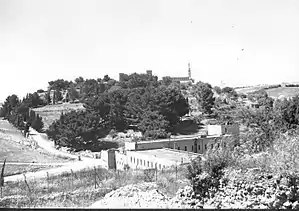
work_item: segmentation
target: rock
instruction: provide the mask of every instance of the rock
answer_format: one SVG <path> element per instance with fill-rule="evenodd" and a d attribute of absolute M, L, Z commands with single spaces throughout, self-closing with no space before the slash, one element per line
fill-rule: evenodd
<path fill-rule="evenodd" d="M 292 209 L 299 209 L 299 202 L 298 201 L 294 201 L 296 202 L 292 203 Z"/>
<path fill-rule="evenodd" d="M 283 206 L 287 208 L 291 208 L 292 207 L 292 203 L 288 201 L 287 200 L 284 204 L 283 202 Z"/>
<path fill-rule="evenodd" d="M 281 201 L 277 200 L 274 201 L 272 206 L 275 208 L 280 208 L 283 204 Z"/>

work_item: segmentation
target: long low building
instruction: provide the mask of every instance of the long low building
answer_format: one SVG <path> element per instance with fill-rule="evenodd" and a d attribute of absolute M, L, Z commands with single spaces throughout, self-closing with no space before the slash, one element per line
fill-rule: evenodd
<path fill-rule="evenodd" d="M 115 168 L 123 170 L 127 166 L 132 169 L 152 169 L 154 168 L 160 170 L 164 169 L 171 166 L 186 164 L 190 163 L 192 159 L 193 159 L 201 155 L 195 153 L 187 152 L 171 149 L 165 148 L 160 149 L 151 150 L 135 151 L 125 151 L 123 152 L 119 151 L 115 151 Z"/>
<path fill-rule="evenodd" d="M 206 153 L 209 148 L 219 147 L 221 146 L 226 147 L 226 137 L 239 136 L 239 125 L 212 125 L 208 127 L 207 135 L 203 136 L 192 136 L 148 141 L 130 142 L 125 142 L 125 149 L 112 149 L 105 151 L 101 151 L 101 158 L 106 165 L 105 168 L 122 170 L 126 167 L 129 167 L 133 169 L 150 169 L 154 168 L 160 170 L 172 166 L 186 164 L 191 162 L 191 160 Z"/>
<path fill-rule="evenodd" d="M 127 142 L 125 144 L 125 149 L 131 151 L 149 150 L 165 148 L 169 148 L 179 150 L 196 153 L 204 154 L 208 150 L 209 146 L 213 148 L 214 147 L 224 146 L 224 148 L 226 144 L 224 138 L 235 136 L 239 135 L 239 125 L 209 125 L 208 128 L 207 135 L 188 136 L 184 137 L 165 139 L 147 141 Z"/>

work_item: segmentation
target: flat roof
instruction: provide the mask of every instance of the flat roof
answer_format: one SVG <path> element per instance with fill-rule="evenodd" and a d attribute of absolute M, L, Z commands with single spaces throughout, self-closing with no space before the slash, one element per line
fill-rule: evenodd
<path fill-rule="evenodd" d="M 130 151 L 132 152 L 139 153 L 145 155 L 156 157 L 159 159 L 165 159 L 169 161 L 174 162 L 181 163 L 183 157 L 183 162 L 185 163 L 187 162 L 185 161 L 190 162 L 190 158 L 192 159 L 196 157 L 201 156 L 201 154 L 194 153 L 190 152 L 172 149 L 164 148 L 160 149 L 149 150 L 135 151 Z"/>
<path fill-rule="evenodd" d="M 227 134 L 223 135 L 207 135 L 203 137 L 199 136 L 185 137 L 181 137 L 166 139 L 162 139 L 146 141 L 137 141 L 137 144 L 148 143 L 166 142 L 185 141 L 184 140 L 186 141 L 196 139 L 200 139 L 213 138 L 228 137 L 233 135 L 230 134 Z M 134 143 L 134 141 L 131 141 L 131 143 Z"/>

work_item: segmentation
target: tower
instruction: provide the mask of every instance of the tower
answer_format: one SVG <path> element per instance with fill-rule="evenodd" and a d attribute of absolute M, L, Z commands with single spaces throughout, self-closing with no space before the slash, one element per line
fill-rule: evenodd
<path fill-rule="evenodd" d="M 190 63 L 188 63 L 188 76 L 190 80 L 191 78 L 191 72 Z"/>
<path fill-rule="evenodd" d="M 153 76 L 152 75 L 152 70 L 147 70 L 146 72 L 149 77 Z"/>

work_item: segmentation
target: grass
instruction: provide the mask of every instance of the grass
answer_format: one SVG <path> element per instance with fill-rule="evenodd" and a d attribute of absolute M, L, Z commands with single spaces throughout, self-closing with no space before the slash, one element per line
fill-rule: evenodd
<path fill-rule="evenodd" d="M 41 179 L 33 181 L 27 181 L 28 187 L 24 181 L 5 183 L 3 190 L 4 199 L 0 199 L 0 207 L 20 208 L 29 207 L 31 208 L 36 207 L 88 207 L 103 197 L 109 192 L 117 189 L 126 185 L 142 183 L 145 181 L 145 176 L 143 171 L 136 171 L 130 170 L 126 172 L 122 171 L 107 170 L 102 168 L 98 169 L 89 169 L 74 173 L 69 172 L 59 176 L 52 177 L 48 179 Z M 162 172 L 158 172 L 157 178 L 152 178 L 154 182 L 156 182 L 160 190 L 169 196 L 174 196 L 178 189 L 185 186 L 188 182 L 184 176 L 185 173 L 183 168 L 179 168 L 175 174 L 175 169 L 170 169 Z M 95 188 L 95 171 L 97 174 L 97 179 L 98 186 Z"/>
<path fill-rule="evenodd" d="M 29 172 L 36 172 L 42 170 L 48 169 L 56 167 L 61 167 L 58 165 L 50 165 L 46 166 L 42 165 L 29 165 L 31 164 L 18 165 L 7 163 L 6 162 L 5 169 L 5 176 L 9 176 L 13 175 L 26 173 Z"/>
<path fill-rule="evenodd" d="M 277 97 L 281 96 L 288 97 L 293 97 L 298 94 L 299 94 L 299 87 L 277 87 L 279 88 L 270 89 L 266 90 L 266 91 L 270 97 Z"/>
<path fill-rule="evenodd" d="M 253 92 L 258 91 L 269 86 L 270 85 L 258 85 L 256 86 L 252 86 L 244 88 L 235 89 L 238 94 L 242 93 L 247 94 Z"/>
<path fill-rule="evenodd" d="M 299 133 L 298 132 L 294 134 L 281 134 L 277 136 L 273 143 L 273 145 L 264 151 L 257 153 L 251 154 L 253 153 L 243 151 L 236 159 L 237 160 L 236 165 L 233 166 L 234 169 L 246 170 L 251 169 L 260 169 L 260 171 L 277 175 L 289 175 L 293 176 L 295 175 L 299 176 L 299 157 L 298 153 L 299 147 L 298 137 Z M 247 148 L 246 144 L 242 143 L 240 148 Z"/>
<path fill-rule="evenodd" d="M 299 94 L 299 87 L 279 87 L 277 88 L 267 89 L 265 90 L 268 94 L 270 97 L 274 97 L 276 98 L 280 96 L 288 97 L 292 97 L 298 94 Z M 264 85 L 266 86 L 257 86 L 245 88 L 240 89 L 236 89 L 236 90 L 238 93 L 242 93 L 247 94 L 253 92 L 258 91 L 264 88 L 268 87 L 268 85 Z"/>
<path fill-rule="evenodd" d="M 48 105 L 46 106 L 34 109 L 33 110 L 43 118 L 44 125 L 44 129 L 46 129 L 56 120 L 60 118 L 61 112 L 65 112 L 64 113 L 68 112 L 72 110 L 82 110 L 86 109 L 84 108 L 82 103 L 71 104 L 69 103 L 66 103 L 62 104 Z"/>
<path fill-rule="evenodd" d="M 26 171 L 35 171 L 40 169 L 49 168 L 42 166 L 36 166 L 26 165 L 22 166 L 16 165 L 10 165 L 9 162 L 13 162 L 32 163 L 32 162 L 39 163 L 63 163 L 71 161 L 65 158 L 60 157 L 51 155 L 41 149 L 34 149 L 29 146 L 26 146 L 20 143 L 24 140 L 27 141 L 22 134 L 15 128 L 6 121 L 0 121 L 0 163 L 2 164 L 4 159 L 7 159 L 7 167 L 5 171 L 5 175 L 10 175 Z"/>

